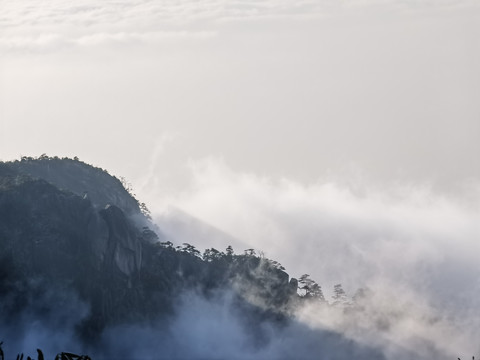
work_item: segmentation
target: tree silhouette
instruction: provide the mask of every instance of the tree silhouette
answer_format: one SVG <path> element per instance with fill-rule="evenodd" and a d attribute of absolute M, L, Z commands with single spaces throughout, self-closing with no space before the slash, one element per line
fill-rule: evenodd
<path fill-rule="evenodd" d="M 334 301 L 333 304 L 334 305 L 344 305 L 348 303 L 347 297 L 345 292 L 341 284 L 338 284 L 334 285 L 334 293 L 332 297 Z"/>
<path fill-rule="evenodd" d="M 213 248 L 209 249 L 206 249 L 204 252 L 202 257 L 204 261 L 210 262 L 215 260 L 221 258 L 223 254 L 219 251 Z"/>
<path fill-rule="evenodd" d="M 183 252 L 197 257 L 201 257 L 200 251 L 195 248 L 196 247 L 188 243 L 183 243 L 183 246 L 181 247 L 176 247 L 178 248 Z"/>
<path fill-rule="evenodd" d="M 234 251 L 231 245 L 228 245 L 226 249 L 226 254 L 228 257 L 232 257 L 234 255 Z"/>
<path fill-rule="evenodd" d="M 256 256 L 256 253 L 254 249 L 251 248 L 249 249 L 244 250 L 244 254 L 247 256 Z"/>
<path fill-rule="evenodd" d="M 299 285 L 299 289 L 306 291 L 303 297 L 308 298 L 313 298 L 317 299 L 321 301 L 325 301 L 324 295 L 320 285 L 317 284 L 314 280 L 309 277 L 311 276 L 307 274 L 303 274 L 298 280 Z"/>

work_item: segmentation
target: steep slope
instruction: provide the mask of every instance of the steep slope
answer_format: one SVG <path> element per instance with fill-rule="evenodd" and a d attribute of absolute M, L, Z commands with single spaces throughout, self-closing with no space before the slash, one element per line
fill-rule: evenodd
<path fill-rule="evenodd" d="M 195 248 L 188 244 L 176 248 L 169 242 L 162 243 L 154 232 L 146 227 L 139 228 L 133 220 L 140 212 L 136 200 L 124 189 L 119 181 L 101 170 L 75 160 L 43 158 L 0 164 L 0 258 L 5 284 L 10 284 L 12 293 L 19 279 L 25 283 L 36 278 L 44 287 L 65 287 L 78 294 L 90 309 L 90 314 L 78 328 L 84 338 L 93 339 L 108 325 L 170 315 L 178 293 L 189 288 L 195 288 L 207 293 L 218 288 L 235 290 L 240 299 L 247 290 L 265 310 L 280 310 L 296 292 L 289 284 L 289 276 L 267 261 L 254 256 L 227 254 L 213 249 L 203 258 Z M 89 196 L 81 195 L 85 188 Z"/>
<path fill-rule="evenodd" d="M 308 295 L 298 296 L 298 280 L 291 278 L 277 262 L 258 256 L 252 248 L 238 256 L 229 245 L 223 252 L 210 247 L 203 254 L 188 242 L 176 246 L 167 239 L 175 239 L 175 227 L 192 226 L 193 230 L 184 231 L 179 238 L 185 238 L 218 233 L 185 215 L 161 236 L 152 231 L 136 200 L 122 186 L 121 182 L 104 171 L 74 159 L 42 158 L 0 163 L 0 340 L 16 346 L 16 351 L 32 353 L 27 346 L 40 347 L 53 354 L 66 350 L 104 359 L 257 359 L 326 358 L 339 360 L 353 357 L 384 360 L 383 354 L 328 330 L 313 330 L 297 321 L 290 315 L 299 305 L 313 301 L 321 305 L 323 296 L 318 296 L 303 287 Z M 229 236 L 219 233 L 222 241 Z"/>
<path fill-rule="evenodd" d="M 128 215 L 140 214 L 140 210 L 138 202 L 124 187 L 121 181 L 101 168 L 97 168 L 75 159 L 42 156 L 36 159 L 25 157 L 20 161 L 16 161 L 5 164 L 12 172 L 23 175 L 27 175 L 33 178 L 43 179 L 58 188 L 66 190 L 83 197 L 88 197 L 94 206 L 99 208 L 103 208 L 107 205 L 114 205 L 120 208 Z"/>

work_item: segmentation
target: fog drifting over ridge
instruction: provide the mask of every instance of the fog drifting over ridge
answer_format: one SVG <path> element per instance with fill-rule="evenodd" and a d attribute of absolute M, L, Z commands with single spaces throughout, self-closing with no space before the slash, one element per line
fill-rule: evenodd
<path fill-rule="evenodd" d="M 480 151 L 480 46 L 479 2 L 475 0 L 402 1 L 398 0 L 298 1 L 266 0 L 244 3 L 229 0 L 195 1 L 123 0 L 119 1 L 5 0 L 0 2 L 0 158 L 4 160 L 44 154 L 77 157 L 129 179 L 141 200 L 149 206 L 160 225 L 185 226 L 168 207 L 178 209 L 222 231 L 213 240 L 207 226 L 201 234 L 185 230 L 182 239 L 199 247 L 219 247 L 226 236 L 238 253 L 251 246 L 283 264 L 292 277 L 308 272 L 330 297 L 332 285 L 341 282 L 350 296 L 360 287 L 368 287 L 374 294 L 363 315 L 351 316 L 313 306 L 297 314 L 302 335 L 307 328 L 337 331 L 348 339 L 380 348 L 388 359 L 399 360 L 401 349 L 416 354 L 406 358 L 449 358 L 479 356 L 479 251 L 480 163 L 476 160 Z M 182 308 L 170 339 L 180 345 L 178 334 L 188 331 L 194 345 L 202 342 L 187 325 L 192 318 L 220 315 L 212 320 L 228 335 L 249 338 L 225 308 L 229 294 L 223 294 L 211 305 L 196 296 Z M 166 333 L 155 327 L 134 332 L 146 337 L 147 354 L 156 349 L 147 345 Z M 269 352 L 247 354 L 256 359 L 280 353 L 286 345 L 274 341 Z M 115 336 L 134 334 L 120 329 L 106 335 L 115 353 Z M 295 330 L 290 328 L 279 339 L 295 344 Z M 372 176 L 367 180 L 345 169 L 352 165 Z M 185 352 L 213 356 L 209 349 L 188 348 Z M 227 341 L 216 356 L 239 348 Z M 226 161 L 198 160 L 209 156 L 223 156 Z M 315 332 L 304 345 L 316 343 Z M 35 339 L 37 327 L 32 329 L 30 339 Z M 196 313 L 193 304 L 206 313 Z"/>
<path fill-rule="evenodd" d="M 150 318 L 106 327 L 96 340 L 96 344 L 80 346 L 74 330 L 88 313 L 88 309 L 72 294 L 36 296 L 35 280 L 10 284 L 32 297 L 25 300 L 31 307 L 8 320 L 9 312 L 0 312 L 1 334 L 11 354 L 13 346 L 29 352 L 51 337 L 56 341 L 47 345 L 48 356 L 59 348 L 88 354 L 97 359 L 213 359 L 309 359 L 316 358 L 342 360 L 348 358 L 376 360 L 465 358 L 478 353 L 479 320 L 478 281 L 478 194 L 473 187 L 469 199 L 438 194 L 431 190 L 415 186 L 382 189 L 366 184 L 348 185 L 326 180 L 307 185 L 294 181 L 234 171 L 221 161 L 208 159 L 190 164 L 190 184 L 178 192 L 165 191 L 162 187 L 149 186 L 145 178 L 140 197 L 148 200 L 162 240 L 165 227 L 180 211 L 169 211 L 171 207 L 180 208 L 198 219 L 175 224 L 193 227 L 181 241 L 171 232 L 176 242 L 187 241 L 201 249 L 211 246 L 209 231 L 220 238 L 212 237 L 218 250 L 223 237 L 225 246 L 235 239 L 237 252 L 252 247 L 281 262 L 292 277 L 307 272 L 324 287 L 328 299 L 333 285 L 342 282 L 351 297 L 359 286 L 365 289 L 364 296 L 356 299 L 354 306 L 328 306 L 319 301 L 303 302 L 292 310 L 292 319 L 283 323 L 269 322 L 254 313 L 242 312 L 242 305 L 234 301 L 230 290 L 220 289 L 213 297 L 189 290 L 174 304 L 175 312 L 166 319 Z M 260 305 L 252 287 L 243 292 L 252 305 Z M 68 304 L 66 308 L 56 307 L 57 302 Z M 198 228 L 207 229 L 197 235 Z M 202 225 L 201 219 L 212 225 Z"/>
<path fill-rule="evenodd" d="M 147 192 L 141 196 L 155 200 L 150 206 L 157 219 L 168 218 L 168 206 L 176 206 L 244 242 L 245 249 L 251 247 L 265 252 L 267 256 L 282 263 L 293 278 L 307 272 L 322 286 L 328 299 L 334 284 L 342 283 L 350 297 L 360 287 L 369 288 L 374 294 L 361 316 L 344 314 L 340 311 L 313 307 L 299 312 L 299 319 L 313 328 L 334 330 L 362 343 L 381 347 L 385 344 L 384 354 L 390 359 L 399 359 L 407 348 L 418 358 L 433 356 L 465 356 L 479 353 L 477 340 L 480 333 L 480 322 L 477 315 L 480 311 L 478 272 L 480 267 L 477 257 L 479 248 L 480 224 L 478 189 L 472 188 L 469 200 L 439 194 L 424 186 L 402 186 L 380 189 L 365 184 L 354 187 L 332 181 L 322 181 L 307 185 L 288 180 L 235 172 L 221 161 L 209 159 L 191 164 L 192 178 L 189 187 L 175 195 L 162 196 Z M 203 236 L 198 244 L 192 236 L 191 242 L 201 249 L 210 246 Z"/>

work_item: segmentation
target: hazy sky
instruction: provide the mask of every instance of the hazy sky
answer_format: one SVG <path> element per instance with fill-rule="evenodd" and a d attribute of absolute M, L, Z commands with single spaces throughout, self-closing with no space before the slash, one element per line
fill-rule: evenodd
<path fill-rule="evenodd" d="M 5 160 L 31 155 L 73 156 L 127 178 L 157 216 L 164 216 L 168 204 L 179 208 L 215 226 L 283 263 L 292 276 L 307 272 L 327 289 L 341 281 L 350 295 L 359 286 L 370 286 L 386 297 L 379 309 L 400 306 L 407 314 L 404 322 L 395 324 L 388 336 L 412 351 L 423 351 L 417 340 L 430 342 L 447 356 L 478 354 L 480 270 L 478 259 L 480 231 L 480 3 L 475 0 L 340 0 L 263 0 L 241 1 L 219 0 L 111 0 L 107 1 L 29 0 L 0 0 L 0 159 Z M 343 331 L 350 326 L 324 320 L 320 325 Z M 354 336 L 376 340 L 377 334 L 366 335 L 363 330 Z M 463 201 L 449 190 L 463 189 Z M 412 313 L 412 302 L 423 310 Z"/>
<path fill-rule="evenodd" d="M 443 186 L 480 178 L 480 65 L 480 7 L 477 1 L 292 0 L 230 1 L 226 0 L 176 1 L 129 0 L 119 1 L 1 0 L 0 5 L 0 158 L 11 159 L 26 155 L 78 156 L 85 161 L 101 166 L 138 184 L 152 166 L 162 173 L 164 187 L 179 184 L 188 159 L 195 161 L 208 157 L 222 158 L 234 169 L 263 175 L 282 176 L 308 182 L 327 175 L 360 173 L 378 180 L 433 181 Z"/>

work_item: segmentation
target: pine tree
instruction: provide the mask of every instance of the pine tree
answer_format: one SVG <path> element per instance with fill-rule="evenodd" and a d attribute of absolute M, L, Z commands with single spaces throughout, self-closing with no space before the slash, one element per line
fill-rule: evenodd
<path fill-rule="evenodd" d="M 305 291 L 304 298 L 314 298 L 321 301 L 325 301 L 324 295 L 320 285 L 319 285 L 312 279 L 310 279 L 310 275 L 306 274 L 303 274 L 298 280 L 299 285 L 299 289 L 300 289 Z"/>
<path fill-rule="evenodd" d="M 335 285 L 334 286 L 334 295 L 332 296 L 333 300 L 334 300 L 333 305 L 346 305 L 348 302 L 347 296 L 344 290 L 343 289 L 341 284 L 337 284 Z"/>

